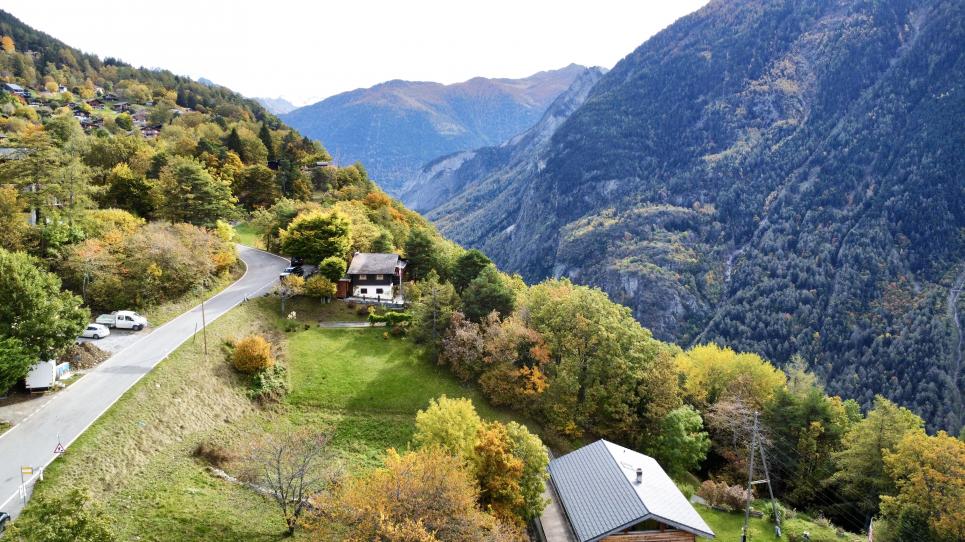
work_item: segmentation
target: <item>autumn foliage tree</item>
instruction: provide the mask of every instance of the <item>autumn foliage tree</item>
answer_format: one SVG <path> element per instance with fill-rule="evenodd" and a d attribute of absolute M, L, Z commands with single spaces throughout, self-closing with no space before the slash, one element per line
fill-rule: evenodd
<path fill-rule="evenodd" d="M 965 443 L 941 431 L 930 437 L 921 430 L 908 432 L 897 445 L 894 452 L 885 452 L 884 459 L 885 470 L 891 477 L 897 492 L 894 496 L 882 496 L 881 509 L 887 524 L 885 539 L 890 541 L 919 540 L 932 540 L 936 542 L 951 542 L 965 540 L 965 511 L 961 505 L 965 500 Z"/>
<path fill-rule="evenodd" d="M 317 538 L 325 540 L 343 540 L 349 542 L 369 542 L 375 540 L 407 542 L 506 542 L 522 540 L 522 534 L 479 508 L 476 484 L 462 460 L 438 447 L 432 446 L 403 454 L 390 449 L 383 466 L 367 475 L 351 479 L 330 495 L 320 495 L 311 501 L 319 512 L 306 523 Z"/>
<path fill-rule="evenodd" d="M 512 444 L 505 426 L 497 421 L 480 426 L 478 430 L 472 456 L 473 468 L 480 485 L 480 502 L 491 509 L 496 516 L 506 521 L 519 521 L 518 510 L 522 508 L 524 503 L 519 481 L 522 477 L 524 467 L 523 462 L 512 453 Z"/>
<path fill-rule="evenodd" d="M 494 514 L 505 521 L 519 525 L 525 520 L 540 515 L 545 505 L 542 494 L 547 475 L 548 455 L 540 439 L 518 423 L 483 422 L 469 399 L 451 399 L 443 396 L 436 400 L 432 400 L 428 408 L 418 413 L 413 441 L 422 448 L 438 448 L 460 458 L 471 467 L 481 490 L 481 502 L 492 509 Z"/>
<path fill-rule="evenodd" d="M 349 248 L 349 225 L 347 220 L 339 213 L 309 212 L 296 217 L 286 229 L 281 232 L 280 239 L 280 247 L 282 252 L 290 256 L 295 256 L 303 258 L 306 264 L 317 265 L 325 259 L 333 256 L 344 258 Z"/>

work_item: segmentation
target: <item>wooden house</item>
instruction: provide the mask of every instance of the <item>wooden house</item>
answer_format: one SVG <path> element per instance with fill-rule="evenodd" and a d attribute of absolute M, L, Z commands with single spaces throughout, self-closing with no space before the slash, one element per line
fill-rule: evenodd
<path fill-rule="evenodd" d="M 656 461 L 650 457 L 604 440 L 600 440 L 551 461 L 549 467 L 551 491 L 565 518 L 565 532 L 549 542 L 694 542 L 697 537 L 714 538 L 714 533 Z"/>
<path fill-rule="evenodd" d="M 355 253 L 346 274 L 349 297 L 359 298 L 363 300 L 394 303 L 402 301 L 403 295 L 402 286 L 406 261 L 397 254 L 379 253 Z M 340 280 L 339 287 L 345 288 Z"/>

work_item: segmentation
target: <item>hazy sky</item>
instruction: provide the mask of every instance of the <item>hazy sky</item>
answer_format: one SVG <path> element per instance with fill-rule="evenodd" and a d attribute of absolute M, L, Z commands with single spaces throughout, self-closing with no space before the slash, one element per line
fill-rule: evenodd
<path fill-rule="evenodd" d="M 284 97 L 298 104 L 316 101 L 329 95 L 394 79 L 423 80 L 453 83 L 476 76 L 497 77 L 521 77 L 541 70 L 559 68 L 572 62 L 609 68 L 653 34 L 704 4 L 706 0 L 491 0 L 484 2 L 413 0 L 326 1 L 122 0 L 75 1 L 3 0 L 1 7 L 28 24 L 86 52 L 116 57 L 136 66 L 159 67 L 196 78 L 204 77 L 249 96 Z"/>

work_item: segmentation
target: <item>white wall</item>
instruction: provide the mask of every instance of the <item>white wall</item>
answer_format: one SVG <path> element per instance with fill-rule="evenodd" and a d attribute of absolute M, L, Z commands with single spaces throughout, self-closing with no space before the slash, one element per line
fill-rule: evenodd
<path fill-rule="evenodd" d="M 353 289 L 353 296 L 369 299 L 375 299 L 390 300 L 394 298 L 393 284 L 388 283 L 383 285 L 375 285 L 355 286 Z M 384 291 L 380 294 L 376 293 L 379 287 Z M 367 290 L 366 294 L 361 292 L 363 288 Z"/>

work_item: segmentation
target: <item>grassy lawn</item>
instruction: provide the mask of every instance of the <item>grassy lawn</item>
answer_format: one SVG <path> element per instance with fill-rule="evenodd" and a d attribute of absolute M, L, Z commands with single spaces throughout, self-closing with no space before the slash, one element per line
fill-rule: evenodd
<path fill-rule="evenodd" d="M 256 248 L 263 249 L 265 248 L 261 236 L 249 222 L 241 222 L 234 226 L 235 231 L 238 237 L 238 242 L 242 244 Z"/>
<path fill-rule="evenodd" d="M 320 322 L 344 322 L 367 321 L 367 315 L 359 315 L 357 308 L 350 308 L 348 304 L 341 301 L 334 301 L 330 303 L 321 303 L 318 298 L 310 298 L 303 295 L 285 300 L 285 313 L 295 312 L 297 322 L 313 324 Z M 275 298 L 271 308 L 277 316 L 282 317 L 279 299 Z"/>
<path fill-rule="evenodd" d="M 844 542 L 859 542 L 861 537 L 851 534 L 838 537 L 834 529 L 811 521 L 801 515 L 794 518 L 786 520 L 783 524 L 784 537 L 778 539 L 774 533 L 774 524 L 766 519 L 750 517 L 749 526 L 749 540 L 753 542 L 778 542 L 782 540 L 787 540 L 787 532 L 809 531 L 813 540 L 840 540 Z M 714 540 L 718 542 L 740 542 L 744 519 L 743 512 L 725 512 L 701 505 L 694 505 L 697 510 L 714 532 L 716 536 Z"/>
<path fill-rule="evenodd" d="M 410 341 L 383 337 L 384 330 L 378 328 L 350 329 L 314 329 L 296 334 L 289 341 L 290 362 L 289 366 L 293 388 L 288 400 L 289 404 L 301 408 L 309 407 L 371 413 L 406 414 L 413 416 L 418 410 L 426 407 L 430 399 L 445 394 L 450 396 L 471 398 L 483 414 L 493 418 L 496 414 L 486 407 L 485 400 L 471 387 L 463 386 L 443 368 L 425 361 L 420 352 Z"/>

